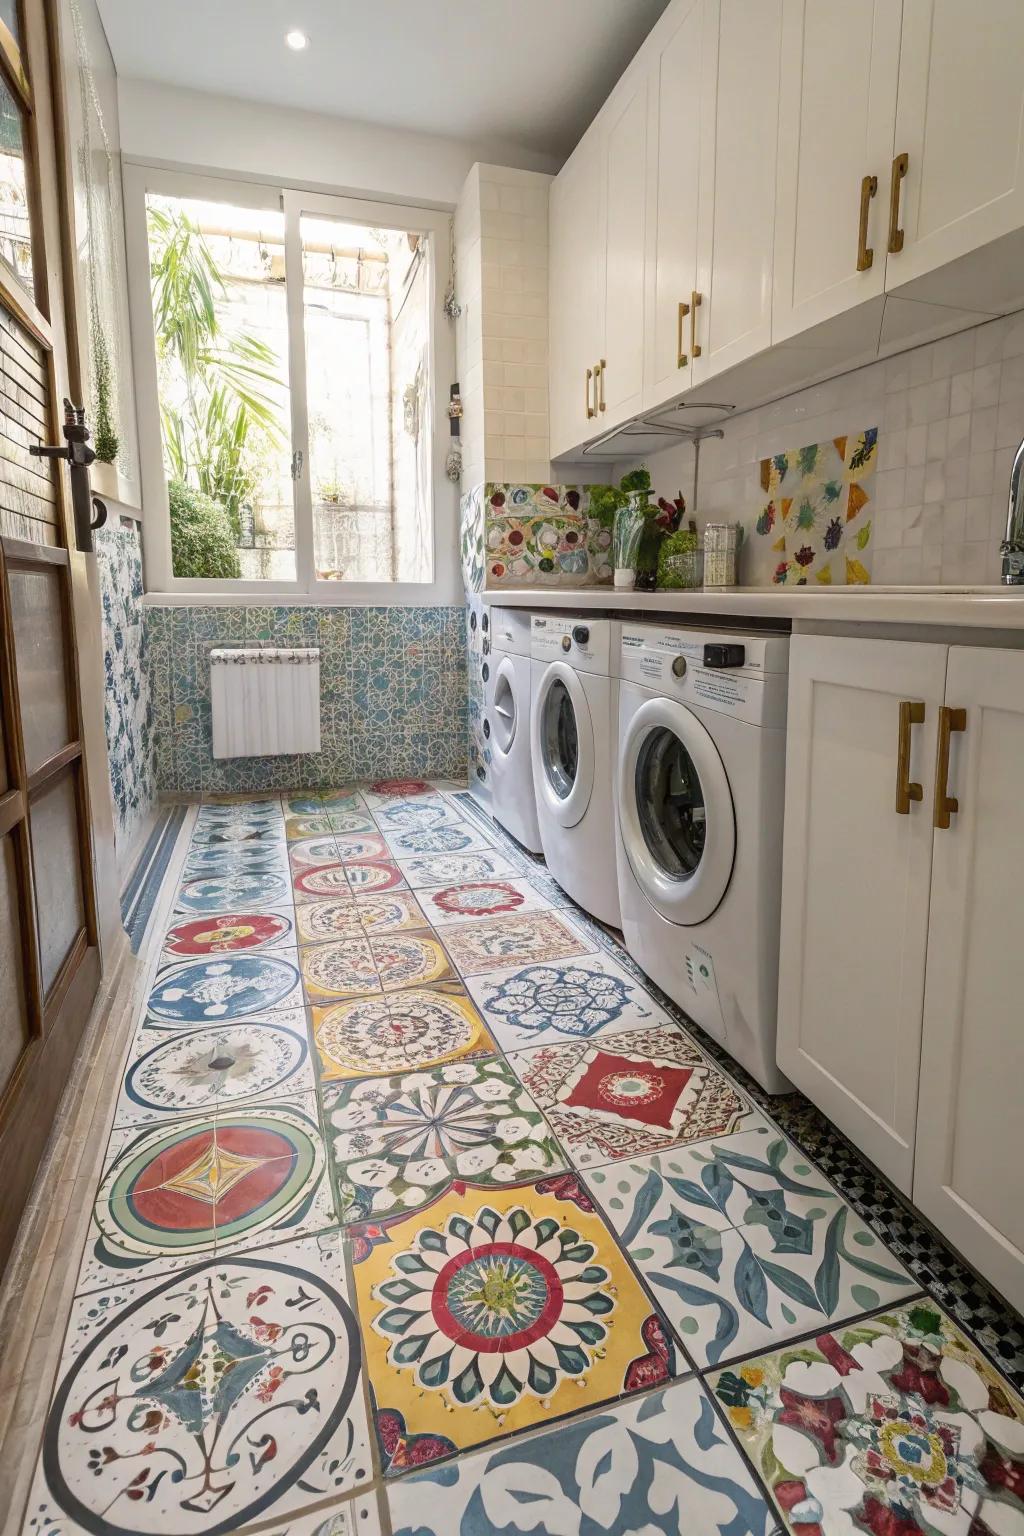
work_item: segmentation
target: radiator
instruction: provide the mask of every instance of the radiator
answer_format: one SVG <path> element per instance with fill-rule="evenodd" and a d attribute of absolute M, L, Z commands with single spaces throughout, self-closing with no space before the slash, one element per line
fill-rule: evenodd
<path fill-rule="evenodd" d="M 321 744 L 319 691 L 320 649 L 267 647 L 214 649 L 209 652 L 214 759 L 318 752 Z"/>

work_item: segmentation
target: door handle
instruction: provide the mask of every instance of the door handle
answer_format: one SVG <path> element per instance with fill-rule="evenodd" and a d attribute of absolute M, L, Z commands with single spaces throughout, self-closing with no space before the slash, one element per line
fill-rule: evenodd
<path fill-rule="evenodd" d="M 901 184 L 908 171 L 909 157 L 906 151 L 897 155 L 892 162 L 891 173 L 888 251 L 895 254 L 901 252 L 904 246 L 904 230 L 899 226 Z"/>
<path fill-rule="evenodd" d="M 586 370 L 585 391 L 585 407 L 587 419 L 591 419 L 595 414 L 595 410 L 591 405 L 591 382 L 594 376 L 593 370 L 589 366 Z"/>
<path fill-rule="evenodd" d="M 65 441 L 63 445 L 31 444 L 28 451 L 33 457 L 64 460 L 69 464 L 74 523 L 77 549 L 82 552 L 92 552 L 94 548 L 92 533 L 106 518 L 93 521 L 93 499 L 90 486 L 89 469 L 97 457 L 90 443 L 91 433 L 86 421 L 84 408 L 75 406 L 65 397 L 63 431 Z"/>
<path fill-rule="evenodd" d="M 951 814 L 959 812 L 959 799 L 948 794 L 948 777 L 951 734 L 965 732 L 967 722 L 965 709 L 942 706 L 939 711 L 933 826 L 938 829 L 949 829 Z"/>
<path fill-rule="evenodd" d="M 678 306 L 677 335 L 677 368 L 682 369 L 688 365 L 688 356 L 683 350 L 683 327 L 685 318 L 690 312 L 690 305 L 681 301 Z"/>
<path fill-rule="evenodd" d="M 905 815 L 909 814 L 911 801 L 920 802 L 923 798 L 922 784 L 909 780 L 912 726 L 923 724 L 925 719 L 925 704 L 920 701 L 902 701 L 899 705 L 899 720 L 896 799 L 896 813 Z"/>
<path fill-rule="evenodd" d="M 696 330 L 697 310 L 702 302 L 702 295 L 695 290 L 691 292 L 690 325 L 690 354 L 695 359 L 702 355 L 702 348 L 696 341 Z"/>
<path fill-rule="evenodd" d="M 595 383 L 595 389 L 597 393 L 597 407 L 600 412 L 604 412 L 606 408 L 604 386 L 604 377 L 607 367 L 606 359 L 601 358 L 594 371 Z"/>
<path fill-rule="evenodd" d="M 867 245 L 868 223 L 870 203 L 877 191 L 877 176 L 865 176 L 861 182 L 857 262 L 856 267 L 858 272 L 867 271 L 873 264 L 873 248 Z"/>

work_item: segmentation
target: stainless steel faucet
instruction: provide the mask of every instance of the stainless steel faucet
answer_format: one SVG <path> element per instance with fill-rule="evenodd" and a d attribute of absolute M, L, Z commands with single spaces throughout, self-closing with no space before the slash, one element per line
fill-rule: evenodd
<path fill-rule="evenodd" d="M 1024 585 L 1024 441 L 1022 441 L 1016 452 L 1011 472 L 1007 518 L 1005 533 L 1000 549 L 1002 559 L 1001 580 L 1004 585 Z"/>

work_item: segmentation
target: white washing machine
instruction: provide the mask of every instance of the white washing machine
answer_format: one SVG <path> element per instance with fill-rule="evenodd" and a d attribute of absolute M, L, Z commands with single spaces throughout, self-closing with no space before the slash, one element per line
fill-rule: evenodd
<path fill-rule="evenodd" d="M 532 682 L 531 753 L 539 829 L 544 856 L 551 875 L 584 910 L 612 926 L 619 927 L 614 796 L 614 755 L 618 700 L 617 668 L 620 624 L 614 620 L 534 614 L 531 629 Z"/>
<path fill-rule="evenodd" d="M 530 718 L 531 708 L 531 614 L 523 610 L 491 608 L 490 613 L 491 646 L 486 711 L 487 732 L 491 749 L 491 812 L 494 818 L 531 853 L 542 853 L 531 764 Z"/>
<path fill-rule="evenodd" d="M 644 971 L 772 1094 L 792 1087 L 775 1064 L 789 637 L 749 633 L 722 633 L 623 623 L 621 637 L 617 790 L 619 834 L 617 844 L 622 929 L 627 949 Z"/>

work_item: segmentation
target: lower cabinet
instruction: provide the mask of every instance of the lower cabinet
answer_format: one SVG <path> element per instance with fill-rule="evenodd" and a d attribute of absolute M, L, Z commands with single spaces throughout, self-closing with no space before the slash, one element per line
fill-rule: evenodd
<path fill-rule="evenodd" d="M 797 635 L 791 649 L 778 1055 L 781 1068 L 1015 1306 L 1024 1307 L 1024 1096 L 1024 1010 L 1015 947 L 1024 929 L 1024 650 Z"/>

